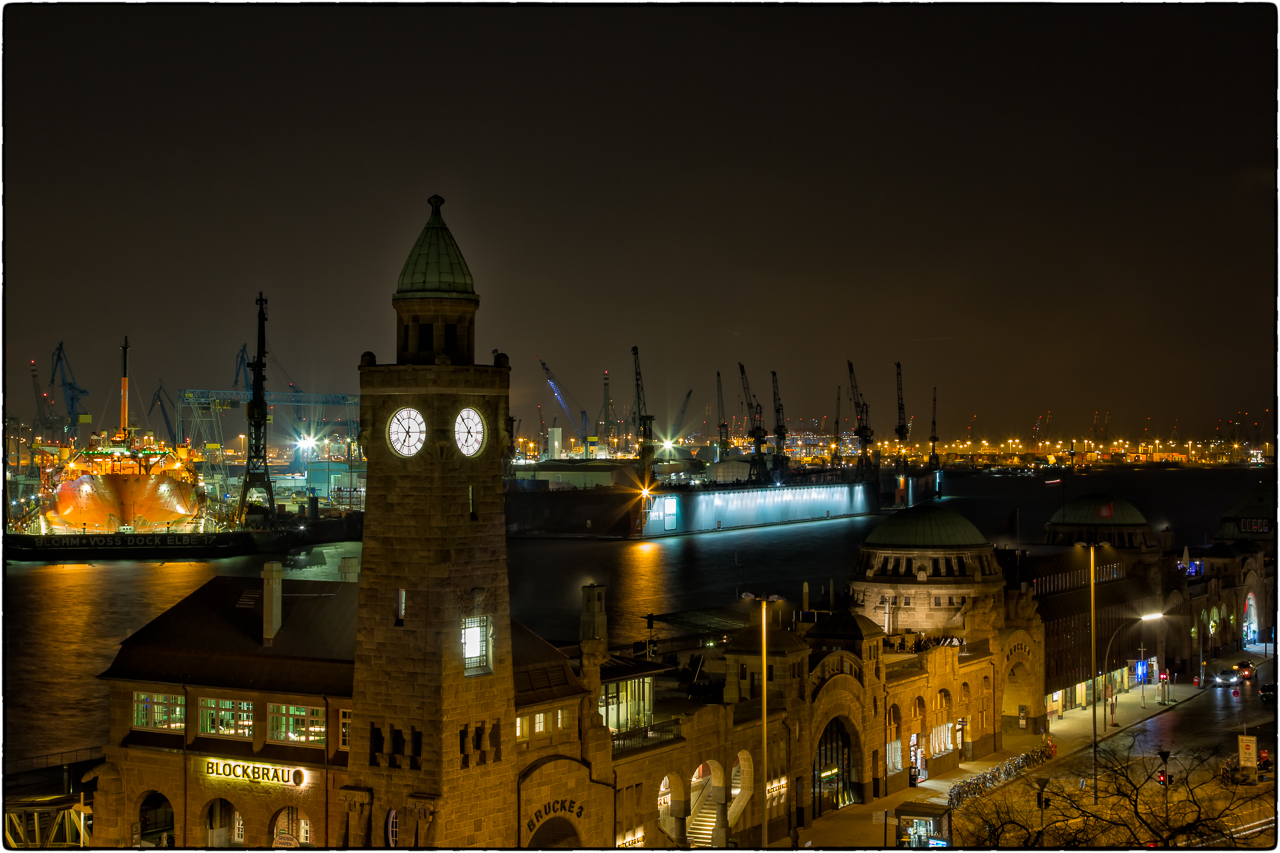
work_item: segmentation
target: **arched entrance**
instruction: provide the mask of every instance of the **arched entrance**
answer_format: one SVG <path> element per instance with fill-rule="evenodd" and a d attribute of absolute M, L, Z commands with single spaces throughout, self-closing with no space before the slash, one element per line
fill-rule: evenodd
<path fill-rule="evenodd" d="M 1021 730 L 1028 728 L 1030 719 L 1036 715 L 1036 698 L 1032 693 L 1033 675 L 1025 662 L 1019 660 L 1014 663 L 1008 673 L 1003 694 L 1002 708 L 1003 726 L 1011 730 Z"/>
<path fill-rule="evenodd" d="M 859 770 L 861 765 L 860 754 L 855 748 L 854 737 L 840 718 L 836 717 L 829 722 L 818 741 L 812 766 L 813 811 L 816 817 L 862 801 Z"/>
<path fill-rule="evenodd" d="M 139 837 L 144 846 L 168 846 L 169 841 L 174 835 L 174 812 L 168 799 L 158 792 L 151 791 L 141 801 L 138 814 L 139 830 Z"/>
<path fill-rule="evenodd" d="M 582 846 L 576 829 L 572 823 L 565 818 L 557 815 L 553 815 L 542 823 L 531 837 L 528 845 L 529 849 L 576 849 Z"/>
<path fill-rule="evenodd" d="M 290 806 L 281 809 L 273 816 L 269 824 L 269 837 L 273 845 L 280 836 L 291 837 L 303 846 L 315 846 L 317 839 L 313 836 L 314 827 L 308 816 L 296 807 Z M 389 815 L 389 823 L 395 819 L 395 813 L 393 809 Z"/>
<path fill-rule="evenodd" d="M 210 848 L 224 848 L 244 845 L 244 833 L 243 820 L 231 802 L 225 799 L 218 798 L 208 803 L 202 813 L 203 836 L 199 840 L 199 846 Z"/>
<path fill-rule="evenodd" d="M 748 751 L 742 750 L 736 755 L 731 772 L 729 796 L 728 821 L 731 826 L 736 825 L 738 818 L 745 809 L 755 790 L 754 769 L 752 756 Z"/>
<path fill-rule="evenodd" d="M 1242 639 L 1244 644 L 1251 645 L 1258 642 L 1258 630 L 1259 632 L 1257 605 L 1254 593 L 1250 592 L 1246 595 L 1244 613 L 1242 623 Z"/>

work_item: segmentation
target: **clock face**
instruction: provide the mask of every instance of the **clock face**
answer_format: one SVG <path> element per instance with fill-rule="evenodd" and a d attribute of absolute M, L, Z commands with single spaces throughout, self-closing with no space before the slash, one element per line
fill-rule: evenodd
<path fill-rule="evenodd" d="M 388 441 L 394 452 L 404 457 L 411 457 L 421 449 L 425 440 L 425 423 L 421 414 L 413 408 L 402 408 L 395 412 L 388 423 Z"/>
<path fill-rule="evenodd" d="M 484 421 L 478 412 L 471 408 L 465 408 L 459 414 L 455 423 L 455 439 L 461 452 L 468 457 L 473 456 L 483 447 L 485 432 Z"/>

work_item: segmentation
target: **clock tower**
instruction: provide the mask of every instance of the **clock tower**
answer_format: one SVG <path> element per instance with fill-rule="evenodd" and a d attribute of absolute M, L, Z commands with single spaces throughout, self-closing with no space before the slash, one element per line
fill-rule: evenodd
<path fill-rule="evenodd" d="M 469 269 L 441 215 L 442 197 L 432 196 L 430 218 L 404 264 L 392 302 L 396 316 L 395 362 L 382 364 L 368 351 L 360 361 L 361 441 L 367 460 L 366 512 L 357 622 L 353 706 L 349 732 L 349 783 L 338 792 L 345 805 L 345 846 L 516 847 L 515 718 L 502 473 L 508 445 L 509 361 L 496 353 L 492 365 L 476 364 L 474 323 L 479 301 Z"/>

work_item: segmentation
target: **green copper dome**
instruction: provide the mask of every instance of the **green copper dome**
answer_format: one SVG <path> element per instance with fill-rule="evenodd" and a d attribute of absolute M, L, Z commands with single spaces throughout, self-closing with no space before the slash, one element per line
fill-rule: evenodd
<path fill-rule="evenodd" d="M 440 212 L 444 199 L 436 194 L 428 200 L 432 207 L 432 214 L 409 255 L 398 280 L 396 297 L 415 296 L 474 298 L 473 280 L 466 263 Z"/>
<path fill-rule="evenodd" d="M 988 545 L 987 540 L 974 525 L 958 513 L 943 508 L 935 503 L 927 503 L 899 511 L 882 521 L 863 541 L 866 546 L 932 548 L 973 547 Z"/>
<path fill-rule="evenodd" d="M 1089 494 L 1070 501 L 1050 518 L 1049 524 L 1078 526 L 1119 525 L 1146 525 L 1147 521 L 1143 515 L 1128 502 L 1105 494 Z"/>

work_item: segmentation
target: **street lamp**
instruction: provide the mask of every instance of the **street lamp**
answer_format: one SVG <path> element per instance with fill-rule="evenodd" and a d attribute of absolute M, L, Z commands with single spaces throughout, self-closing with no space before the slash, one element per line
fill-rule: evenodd
<path fill-rule="evenodd" d="M 767 607 L 770 600 L 781 601 L 779 596 L 768 597 L 761 595 L 759 599 L 761 607 L 761 671 L 760 675 L 761 695 L 761 704 L 762 750 L 759 774 L 761 778 L 762 849 L 768 847 L 768 775 L 767 744 L 768 739 L 767 696 L 768 676 L 767 653 L 767 636 L 768 614 Z M 743 598 L 754 598 L 753 593 L 743 593 Z"/>
<path fill-rule="evenodd" d="M 1092 743 L 1093 765 L 1093 804 L 1098 805 L 1098 744 L 1096 718 L 1097 693 L 1096 683 L 1093 691 L 1092 714 L 1092 722 L 1093 734 Z M 1114 631 L 1109 640 L 1104 655 L 1104 666 L 1108 660 L 1111 644 L 1121 630 L 1134 622 L 1147 621 L 1163 618 L 1162 612 L 1144 615 L 1126 620 Z M 1093 558 L 1091 545 L 1091 639 L 1096 639 L 1094 623 L 1092 619 L 1094 598 L 1093 587 Z M 1093 678 L 1097 677 L 1096 656 L 1096 644 L 1093 644 Z"/>

